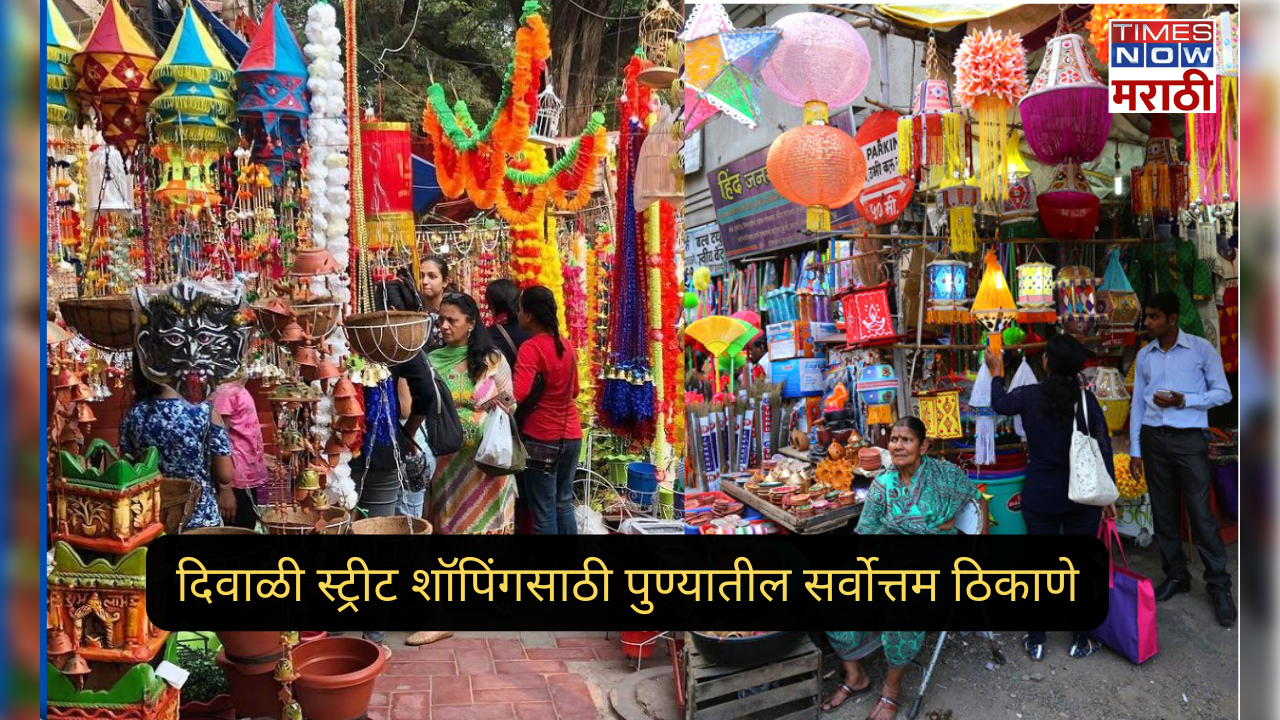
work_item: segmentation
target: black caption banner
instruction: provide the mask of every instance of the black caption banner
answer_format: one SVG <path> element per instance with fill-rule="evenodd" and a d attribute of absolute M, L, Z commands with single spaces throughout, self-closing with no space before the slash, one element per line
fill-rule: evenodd
<path fill-rule="evenodd" d="M 380 630 L 560 631 L 597 628 L 687 630 L 795 629 L 924 630 L 1076 630 L 1098 627 L 1107 616 L 1108 566 L 1104 545 L 1094 538 L 1079 536 L 827 536 L 703 536 L 180 536 L 162 536 L 149 546 L 146 605 L 152 623 L 167 630 L 371 629 Z"/>

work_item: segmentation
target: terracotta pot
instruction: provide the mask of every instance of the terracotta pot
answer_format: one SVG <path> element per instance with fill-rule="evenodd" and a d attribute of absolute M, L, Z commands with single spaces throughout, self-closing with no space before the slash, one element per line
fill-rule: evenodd
<path fill-rule="evenodd" d="M 179 709 L 179 720 L 235 720 L 236 716 L 234 704 L 230 695 L 218 695 L 208 702 L 192 701 L 183 703 Z"/>
<path fill-rule="evenodd" d="M 304 643 L 316 640 L 327 638 L 328 636 L 327 632 L 323 631 L 301 631 L 299 635 L 299 642 Z"/>
<path fill-rule="evenodd" d="M 880 468 L 882 463 L 882 458 L 878 449 L 872 448 L 863 448 L 858 454 L 859 464 L 863 470 L 869 472 L 874 471 Z"/>
<path fill-rule="evenodd" d="M 308 720 L 353 720 L 367 715 L 375 681 L 386 669 L 388 651 L 376 644 L 359 638 L 343 637 L 329 637 L 301 644 L 292 651 L 295 670 L 300 675 L 293 685 L 297 700 Z"/>
<path fill-rule="evenodd" d="M 341 272 L 336 260 L 328 250 L 321 248 L 307 248 L 297 252 L 290 274 L 296 277 L 307 277 L 320 274 L 331 274 Z"/>
<path fill-rule="evenodd" d="M 217 662 L 224 672 L 234 708 L 235 718 L 281 718 L 283 707 L 279 697 L 281 685 L 275 678 L 275 661 L 251 665 L 236 664 L 228 661 L 224 650 L 218 652 Z M 248 632 L 239 632 L 234 634 L 256 634 Z M 278 638 L 279 633 L 270 633 Z M 225 633 L 219 633 L 220 637 Z"/>
<path fill-rule="evenodd" d="M 216 634 L 223 647 L 226 656 L 229 661 L 242 665 L 268 663 L 273 664 L 281 655 L 280 637 L 282 631 L 217 631 Z"/>

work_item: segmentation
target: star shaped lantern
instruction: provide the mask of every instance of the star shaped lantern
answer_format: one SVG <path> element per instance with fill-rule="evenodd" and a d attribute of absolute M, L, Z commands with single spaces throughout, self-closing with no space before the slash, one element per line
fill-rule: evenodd
<path fill-rule="evenodd" d="M 685 43 L 685 116 L 686 135 L 690 134 L 720 112 L 754 129 L 759 113 L 758 91 L 755 82 L 760 76 L 761 69 L 778 45 L 782 32 L 775 28 L 734 29 L 722 5 L 718 3 L 706 3 L 695 6 L 680 37 Z"/>

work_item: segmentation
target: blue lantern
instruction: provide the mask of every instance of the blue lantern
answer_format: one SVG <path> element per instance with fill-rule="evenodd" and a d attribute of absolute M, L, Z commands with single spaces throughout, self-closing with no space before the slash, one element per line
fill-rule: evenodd
<path fill-rule="evenodd" d="M 927 311 L 927 322 L 941 324 L 964 323 L 969 321 L 969 315 L 964 306 L 967 302 L 967 277 L 968 263 L 957 260 L 938 260 L 928 265 L 929 292 L 929 301 Z"/>
<path fill-rule="evenodd" d="M 868 424 L 888 424 L 892 422 L 892 405 L 895 399 L 898 385 L 894 368 L 887 364 L 877 364 L 864 367 L 860 372 L 856 386 L 862 404 L 868 408 Z"/>

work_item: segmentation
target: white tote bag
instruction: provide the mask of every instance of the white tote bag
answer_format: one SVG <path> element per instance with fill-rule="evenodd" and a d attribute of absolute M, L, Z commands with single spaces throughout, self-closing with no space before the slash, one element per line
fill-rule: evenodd
<path fill-rule="evenodd" d="M 1069 499 L 1075 503 L 1093 506 L 1108 506 L 1118 499 L 1118 491 L 1114 482 L 1108 473 L 1105 462 L 1097 440 L 1091 436 L 1088 426 L 1088 406 L 1083 388 L 1079 407 L 1085 419 L 1084 432 L 1080 429 L 1079 416 L 1073 412 L 1073 430 L 1070 449 Z"/>

